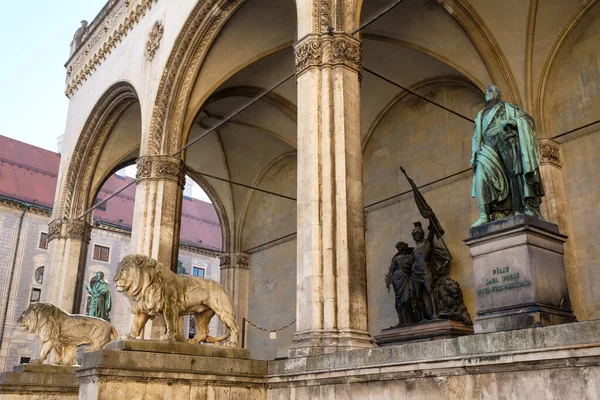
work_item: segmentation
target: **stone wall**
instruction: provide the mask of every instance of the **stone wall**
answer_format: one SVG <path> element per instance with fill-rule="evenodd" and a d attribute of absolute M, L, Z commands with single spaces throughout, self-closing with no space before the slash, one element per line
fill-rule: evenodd
<path fill-rule="evenodd" d="M 600 132 L 594 132 L 567 142 L 562 145 L 564 160 L 563 171 L 565 182 L 565 189 L 571 229 L 569 240 L 574 247 L 577 269 L 581 283 L 580 292 L 584 315 L 586 319 L 600 319 L 600 206 L 598 200 L 600 196 L 600 160 L 598 156 L 600 152 Z"/>
<path fill-rule="evenodd" d="M 5 370 L 19 363 L 21 357 L 30 357 L 31 353 L 32 335 L 26 333 L 15 327 L 16 320 L 28 306 L 33 288 L 41 289 L 41 284 L 35 281 L 34 274 L 37 268 L 45 266 L 47 249 L 39 249 L 40 233 L 48 231 L 48 225 L 49 215 L 45 213 L 36 213 L 29 211 L 25 213 L 21 229 L 18 250 L 16 248 L 17 236 L 20 216 L 23 211 L 23 208 L 6 205 L 0 205 L 0 287 L 2 291 L 0 299 L 0 318 L 4 318 L 4 309 L 8 300 L 8 305 L 0 355 L 0 370 Z M 8 291 L 9 281 L 16 250 L 17 252 L 9 298 Z"/>

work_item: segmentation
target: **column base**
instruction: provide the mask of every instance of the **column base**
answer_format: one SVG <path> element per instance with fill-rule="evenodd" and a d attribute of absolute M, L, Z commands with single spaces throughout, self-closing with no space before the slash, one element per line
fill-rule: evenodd
<path fill-rule="evenodd" d="M 364 349 L 373 347 L 374 340 L 367 332 L 357 331 L 324 330 L 320 331 L 297 332 L 294 336 L 293 343 L 289 351 L 289 358 L 294 358 L 307 357 L 340 352 L 353 350 Z"/>
<path fill-rule="evenodd" d="M 0 398 L 5 399 L 33 400 L 44 399 L 78 399 L 79 383 L 75 375 L 76 366 L 43 365 L 37 364 L 23 364 L 14 367 L 12 372 L 4 372 L 0 374 Z"/>

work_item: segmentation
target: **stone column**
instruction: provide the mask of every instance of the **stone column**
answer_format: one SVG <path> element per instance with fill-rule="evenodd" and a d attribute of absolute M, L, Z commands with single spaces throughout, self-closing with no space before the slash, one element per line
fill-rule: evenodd
<path fill-rule="evenodd" d="M 180 159 L 167 156 L 142 156 L 137 161 L 137 182 L 134 213 L 131 248 L 133 252 L 152 257 L 169 266 L 176 272 L 177 266 L 183 192 L 185 181 L 185 173 L 184 162 Z"/>
<path fill-rule="evenodd" d="M 543 199 L 542 206 L 543 215 L 550 221 L 558 225 L 562 233 L 568 236 L 571 232 L 570 219 L 568 215 L 568 210 L 564 185 L 564 180 L 562 172 L 562 160 L 560 148 L 560 144 L 550 139 L 540 139 L 538 144 L 540 159 L 540 172 L 544 183 L 545 195 Z M 565 268 L 573 312 L 580 319 L 587 319 L 581 300 L 579 276 L 576 261 L 574 246 L 572 240 L 567 240 L 564 246 L 564 258 Z"/>
<path fill-rule="evenodd" d="M 359 76 L 362 52 L 360 41 L 340 31 L 341 17 L 333 19 L 332 28 L 327 26 L 329 15 L 322 9 L 313 9 L 312 18 L 317 18 L 312 25 L 319 33 L 305 35 L 295 46 L 298 99 L 298 124 L 297 285 L 297 330 L 290 353 L 293 358 L 370 347 L 372 342 L 367 330 L 366 272 L 363 203 L 362 158 L 360 135 L 360 119 Z M 318 7 L 315 2 L 305 1 L 298 5 L 300 12 L 305 7 Z M 299 20 L 299 35 L 306 24 Z"/>
<path fill-rule="evenodd" d="M 131 246 L 131 252 L 149 256 L 169 266 L 175 272 L 177 272 L 183 190 L 185 183 L 185 169 L 183 161 L 178 158 L 162 155 L 160 156 L 142 156 L 137 161 L 137 180 Z M 166 329 L 164 321 L 161 317 L 156 317 L 151 324 L 147 324 L 146 338 L 149 334 L 152 339 L 159 339 Z M 125 311 L 124 316 L 123 329 L 127 329 L 131 322 L 129 313 Z M 183 318 L 180 322 L 180 327 L 183 327 Z"/>
<path fill-rule="evenodd" d="M 50 267 L 45 270 L 45 278 L 43 282 L 42 301 L 51 303 L 71 313 L 79 313 L 88 248 L 91 237 L 91 225 L 84 220 L 63 218 L 51 221 L 49 225 L 48 242 L 49 240 L 47 265 Z"/>
<path fill-rule="evenodd" d="M 247 318 L 248 314 L 249 275 L 249 269 L 250 255 L 243 253 L 225 253 L 220 256 L 220 279 L 221 283 L 226 289 L 233 299 L 235 311 L 236 320 L 241 333 L 242 322 L 242 318 Z"/>

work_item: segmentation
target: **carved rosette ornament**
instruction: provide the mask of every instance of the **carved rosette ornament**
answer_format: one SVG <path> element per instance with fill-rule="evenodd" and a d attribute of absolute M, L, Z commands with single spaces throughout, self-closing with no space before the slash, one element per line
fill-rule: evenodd
<path fill-rule="evenodd" d="M 359 72 L 362 66 L 362 48 L 360 42 L 352 37 L 345 34 L 336 33 L 332 35 L 327 34 L 323 35 L 310 35 L 295 45 L 295 58 L 296 76 L 300 75 L 309 68 L 313 67 L 320 68 L 325 67 L 344 66 Z"/>
<path fill-rule="evenodd" d="M 562 163 L 560 153 L 560 146 L 557 142 L 547 139 L 543 139 L 538 141 L 538 147 L 540 159 L 540 164 L 550 164 L 554 165 L 558 167 L 562 167 Z"/>
<path fill-rule="evenodd" d="M 250 255 L 245 253 L 225 253 L 220 256 L 220 270 L 235 268 L 245 269 L 249 269 Z"/>
<path fill-rule="evenodd" d="M 164 25 L 162 21 L 156 21 L 152 29 L 148 35 L 148 39 L 146 43 L 145 50 L 145 58 L 149 61 L 153 60 L 160 45 L 164 32 Z"/>
<path fill-rule="evenodd" d="M 183 188 L 185 185 L 185 167 L 183 162 L 181 159 L 168 156 L 145 156 L 139 158 L 137 161 L 137 176 L 136 178 L 138 182 L 145 179 L 158 180 L 170 180 L 178 183 Z"/>
<path fill-rule="evenodd" d="M 49 225 L 48 241 L 59 238 L 74 239 L 78 239 L 89 243 L 91 239 L 92 226 L 83 220 L 75 219 L 58 219 L 50 222 Z"/>

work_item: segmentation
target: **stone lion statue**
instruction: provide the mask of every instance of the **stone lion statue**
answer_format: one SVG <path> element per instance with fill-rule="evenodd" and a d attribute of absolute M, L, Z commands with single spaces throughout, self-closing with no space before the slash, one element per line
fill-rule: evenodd
<path fill-rule="evenodd" d="M 136 338 L 140 336 L 147 321 L 157 315 L 162 315 L 165 319 L 167 331 L 160 340 L 183 341 L 183 332 L 179 332 L 178 320 L 181 315 L 195 315 L 197 334 L 188 342 L 195 343 L 205 342 L 218 344 L 230 337 L 230 346 L 235 347 L 238 342 L 238 328 L 235 320 L 233 303 L 231 298 L 222 285 L 215 281 L 187 275 L 177 275 L 164 265 L 149 257 L 141 255 L 127 255 L 120 262 L 114 279 L 118 292 L 122 292 L 130 299 L 132 307 L 131 311 L 134 317 L 129 334 L 124 335 L 123 338 Z M 230 330 L 227 334 L 221 337 L 216 337 L 209 336 L 208 324 L 215 313 Z"/>
<path fill-rule="evenodd" d="M 17 322 L 27 332 L 36 334 L 41 344 L 40 357 L 29 362 L 40 365 L 54 349 L 56 354 L 56 364 L 67 365 L 76 365 L 76 358 L 77 346 L 83 344 L 91 344 L 91 350 L 100 350 L 112 339 L 116 340 L 118 336 L 116 329 L 108 322 L 98 318 L 81 315 L 72 315 L 51 304 L 43 303 L 33 303 L 23 312 Z"/>

